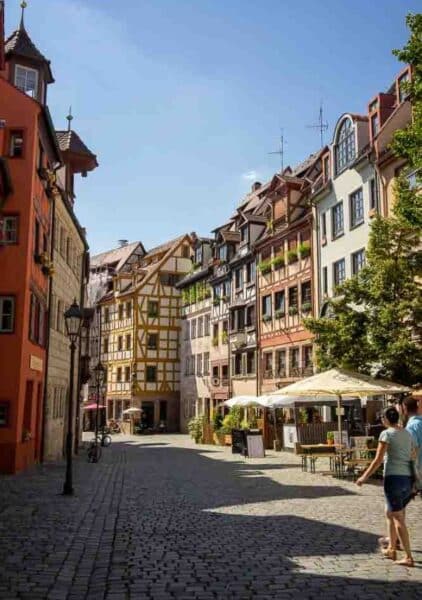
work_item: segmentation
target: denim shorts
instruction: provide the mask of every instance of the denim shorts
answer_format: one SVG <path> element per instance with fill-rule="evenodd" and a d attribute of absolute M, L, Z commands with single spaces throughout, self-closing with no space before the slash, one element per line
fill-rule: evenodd
<path fill-rule="evenodd" d="M 397 512 L 403 510 L 411 499 L 412 497 L 412 476 L 394 475 L 389 475 L 384 478 L 384 491 L 388 512 Z"/>

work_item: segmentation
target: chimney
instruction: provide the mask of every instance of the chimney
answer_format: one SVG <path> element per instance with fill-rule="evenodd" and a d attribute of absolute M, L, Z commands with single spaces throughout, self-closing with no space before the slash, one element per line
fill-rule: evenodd
<path fill-rule="evenodd" d="M 124 247 L 128 245 L 128 240 L 126 239 L 122 239 L 118 240 L 118 243 L 120 248 Z"/>
<path fill-rule="evenodd" d="M 0 71 L 5 70 L 5 50 L 4 45 L 5 47 L 4 26 L 4 14 L 5 10 L 4 5 L 4 0 L 0 0 Z"/>
<path fill-rule="evenodd" d="M 257 181 L 253 183 L 251 189 L 252 192 L 256 192 L 257 190 L 261 188 L 262 184 L 259 182 Z"/>

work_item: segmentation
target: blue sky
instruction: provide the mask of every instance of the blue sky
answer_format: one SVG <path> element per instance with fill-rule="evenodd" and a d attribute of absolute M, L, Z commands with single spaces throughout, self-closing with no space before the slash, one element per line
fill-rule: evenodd
<path fill-rule="evenodd" d="M 25 20 L 27 29 L 36 45 L 51 61 L 56 83 L 49 87 L 49 104 L 57 128 L 65 128 L 69 104 L 73 106 L 73 127 L 96 154 L 101 166 L 86 179 L 77 180 L 76 213 L 87 229 L 92 254 L 114 247 L 118 239 L 141 240 L 147 248 L 188 231 L 204 235 L 226 220 L 255 179 L 266 181 L 279 167 L 279 157 L 267 153 L 277 149 L 281 126 L 286 140 L 285 165 L 298 163 L 319 147 L 319 133 L 305 126 L 316 122 L 321 98 L 329 128 L 325 141 L 330 141 L 335 122 L 344 111 L 364 112 L 372 95 L 387 88 L 400 66 L 390 49 L 402 46 L 408 37 L 404 15 L 420 10 L 420 0 L 380 0 L 376 2 L 357 0 L 128 0 L 29 0 Z M 19 0 L 6 0 L 6 33 L 16 28 L 20 15 Z"/>

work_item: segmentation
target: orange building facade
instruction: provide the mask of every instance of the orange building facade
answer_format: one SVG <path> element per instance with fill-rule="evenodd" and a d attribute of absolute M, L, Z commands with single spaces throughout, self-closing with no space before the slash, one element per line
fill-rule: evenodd
<path fill-rule="evenodd" d="M 0 74 L 0 188 L 3 198 L 0 202 L 0 464 L 0 472 L 13 473 L 24 469 L 40 459 L 42 438 L 42 418 L 47 346 L 48 296 L 52 269 L 48 259 L 51 252 L 51 239 L 52 205 L 50 197 L 50 183 L 53 171 L 60 163 L 61 157 L 55 134 L 45 102 L 47 85 L 53 81 L 49 63 L 34 47 L 21 21 L 21 27 L 6 41 L 5 68 Z"/>

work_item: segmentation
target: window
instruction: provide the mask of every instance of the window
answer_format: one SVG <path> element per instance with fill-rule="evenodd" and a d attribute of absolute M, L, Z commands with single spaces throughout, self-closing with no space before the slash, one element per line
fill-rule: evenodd
<path fill-rule="evenodd" d="M 291 348 L 290 351 L 290 367 L 293 371 L 294 370 L 299 368 L 299 348 Z"/>
<path fill-rule="evenodd" d="M 9 416 L 9 404 L 5 402 L 1 402 L 0 405 L 0 427 L 6 427 L 8 426 Z"/>
<path fill-rule="evenodd" d="M 192 339 L 196 338 L 196 326 L 197 324 L 196 319 L 193 319 L 191 322 L 191 337 Z"/>
<path fill-rule="evenodd" d="M 190 336 L 190 322 L 188 321 L 184 321 L 182 325 L 184 333 L 184 340 L 189 340 Z"/>
<path fill-rule="evenodd" d="M 350 118 L 346 118 L 340 126 L 337 137 L 337 143 L 335 148 L 336 158 L 336 173 L 338 174 L 347 167 L 347 166 L 355 157 L 355 136 L 353 124 Z"/>
<path fill-rule="evenodd" d="M 365 263 L 365 251 L 366 250 L 362 249 L 352 254 L 352 265 L 351 263 L 352 271 L 352 275 L 356 275 L 363 267 Z"/>
<path fill-rule="evenodd" d="M 195 249 L 195 264 L 200 265 L 202 264 L 203 257 L 202 246 L 201 244 L 199 247 Z"/>
<path fill-rule="evenodd" d="M 217 257 L 220 261 L 225 262 L 227 259 L 227 245 L 223 245 L 217 248 Z"/>
<path fill-rule="evenodd" d="M 330 158 L 329 156 L 325 156 L 323 160 L 324 180 L 326 183 L 330 178 Z"/>
<path fill-rule="evenodd" d="M 371 116 L 371 129 L 372 137 L 374 138 L 377 134 L 379 130 L 379 117 L 378 113 L 376 113 Z"/>
<path fill-rule="evenodd" d="M 203 374 L 205 375 L 209 375 L 209 356 L 210 358 L 209 352 L 205 352 L 207 353 L 204 353 L 203 364 Z"/>
<path fill-rule="evenodd" d="M 361 187 L 360 189 L 351 194 L 349 198 L 350 202 L 350 228 L 353 228 L 363 223 L 364 221 L 364 212 L 363 191 Z"/>
<path fill-rule="evenodd" d="M 205 317 L 204 328 L 204 335 L 207 336 L 209 335 L 210 331 L 210 315 L 206 315 Z"/>
<path fill-rule="evenodd" d="M 13 332 L 14 328 L 15 299 L 12 297 L 4 296 L 0 296 L 0 333 L 8 333 Z"/>
<path fill-rule="evenodd" d="M 126 337 L 126 350 L 131 350 L 131 334 L 127 334 Z"/>
<path fill-rule="evenodd" d="M 273 376 L 273 354 L 271 353 L 264 353 L 264 377 L 267 378 L 272 378 Z"/>
<path fill-rule="evenodd" d="M 280 314 L 285 312 L 285 291 L 283 290 L 275 293 L 275 312 Z"/>
<path fill-rule="evenodd" d="M 148 349 L 151 349 L 156 350 L 158 345 L 158 334 L 148 334 L 147 339 L 147 345 Z"/>
<path fill-rule="evenodd" d="M 213 325 L 213 345 L 217 346 L 219 342 L 219 325 L 220 324 L 216 323 L 214 324 Z"/>
<path fill-rule="evenodd" d="M 213 377 L 218 378 L 219 376 L 219 367 L 217 366 L 213 366 L 212 373 Z"/>
<path fill-rule="evenodd" d="M 148 315 L 148 317 L 153 318 L 158 317 L 159 309 L 159 305 L 157 301 L 148 301 L 147 309 Z"/>
<path fill-rule="evenodd" d="M 286 375 L 286 351 L 284 350 L 280 350 L 276 352 L 276 376 L 279 377 L 285 377 Z"/>
<path fill-rule="evenodd" d="M 222 377 L 223 379 L 227 379 L 228 377 L 228 365 L 226 364 L 224 365 L 222 365 Z M 223 386 L 225 382 L 223 380 Z"/>
<path fill-rule="evenodd" d="M 326 212 L 325 212 L 321 214 L 321 234 L 322 238 L 326 238 L 327 233 L 326 224 Z"/>
<path fill-rule="evenodd" d="M 23 153 L 24 143 L 23 132 L 19 130 L 15 130 L 10 132 L 10 143 L 9 156 L 12 158 L 23 158 Z"/>
<path fill-rule="evenodd" d="M 157 367 L 155 366 L 148 365 L 146 368 L 146 381 L 150 383 L 158 381 L 157 380 Z"/>
<path fill-rule="evenodd" d="M 123 319 L 124 310 L 124 306 L 122 303 L 118 305 L 118 319 L 121 320 Z"/>
<path fill-rule="evenodd" d="M 199 317 L 198 319 L 197 326 L 197 336 L 198 338 L 203 336 L 203 317 Z"/>
<path fill-rule="evenodd" d="M 126 382 L 130 382 L 130 366 L 126 366 L 125 369 L 125 380 Z"/>
<path fill-rule="evenodd" d="M 117 370 L 116 380 L 117 382 L 121 382 L 122 380 L 122 367 L 118 367 Z"/>
<path fill-rule="evenodd" d="M 0 218 L 0 243 L 5 244 L 16 244 L 18 241 L 18 216 L 4 216 L 2 220 Z"/>
<path fill-rule="evenodd" d="M 302 305 L 305 304 L 311 304 L 312 300 L 311 287 L 311 281 L 307 281 L 302 283 L 301 290 L 301 299 Z"/>
<path fill-rule="evenodd" d="M 104 338 L 103 343 L 103 353 L 106 354 L 109 352 L 109 338 Z"/>
<path fill-rule="evenodd" d="M 256 268 L 255 261 L 252 261 L 246 264 L 246 275 L 245 282 L 248 283 L 253 283 L 255 282 L 256 274 Z"/>
<path fill-rule="evenodd" d="M 110 314 L 109 309 L 107 306 L 104 310 L 104 321 L 105 323 L 109 323 L 110 318 L 109 320 Z"/>
<path fill-rule="evenodd" d="M 189 376 L 190 372 L 189 371 L 190 363 L 190 359 L 191 358 L 187 357 L 185 359 L 185 376 Z"/>
<path fill-rule="evenodd" d="M 328 270 L 326 266 L 324 266 L 322 270 L 322 290 L 324 295 L 328 294 Z"/>
<path fill-rule="evenodd" d="M 242 287 L 243 283 L 243 268 L 240 268 L 235 271 L 235 288 L 238 289 Z"/>
<path fill-rule="evenodd" d="M 67 264 L 69 265 L 70 263 L 71 245 L 71 241 L 69 237 L 67 237 L 66 240 L 65 259 Z"/>
<path fill-rule="evenodd" d="M 222 323 L 222 342 L 223 344 L 227 344 L 228 342 L 228 327 L 229 325 L 228 320 L 224 320 Z"/>
<path fill-rule="evenodd" d="M 124 350 L 123 349 L 123 336 L 118 336 L 117 350 L 120 351 Z"/>
<path fill-rule="evenodd" d="M 255 305 L 251 305 L 246 308 L 246 325 L 247 327 L 251 327 L 255 325 Z"/>
<path fill-rule="evenodd" d="M 19 65 L 16 65 L 15 70 L 15 86 L 32 97 L 37 99 L 38 75 L 38 71 L 30 68 Z"/>
<path fill-rule="evenodd" d="M 378 189 L 378 185 L 377 178 L 375 177 L 370 180 L 369 184 L 370 198 L 370 210 L 372 210 L 378 212 L 379 204 Z"/>
<path fill-rule="evenodd" d="M 185 244 L 183 245 L 182 246 L 182 251 L 181 249 L 182 257 L 185 258 L 189 258 L 190 256 L 190 246 Z"/>
<path fill-rule="evenodd" d="M 241 375 L 242 373 L 242 355 L 241 353 L 237 353 L 235 356 L 234 361 L 234 375 Z"/>
<path fill-rule="evenodd" d="M 304 346 L 302 351 L 303 353 L 303 365 L 306 369 L 307 368 L 311 367 L 313 363 L 312 360 L 312 346 Z"/>
<path fill-rule="evenodd" d="M 297 309 L 298 305 L 298 288 L 299 287 L 296 286 L 289 288 L 289 311 L 292 307 Z"/>
<path fill-rule="evenodd" d="M 332 214 L 332 239 L 335 239 L 344 233 L 344 229 L 343 204 L 344 203 L 340 202 L 334 206 L 331 210 Z"/>
<path fill-rule="evenodd" d="M 246 243 L 248 240 L 249 227 L 246 225 L 240 228 L 241 237 L 241 241 Z"/>
<path fill-rule="evenodd" d="M 246 354 L 246 373 L 249 374 L 254 374 L 255 372 L 255 352 L 253 351 L 248 351 Z"/>
<path fill-rule="evenodd" d="M 272 314 L 272 310 L 271 295 L 267 295 L 262 298 L 262 316 L 265 317 L 271 317 Z"/>
<path fill-rule="evenodd" d="M 197 358 L 197 362 L 196 371 L 197 376 L 202 376 L 202 354 L 198 354 L 196 358 Z"/>
<path fill-rule="evenodd" d="M 131 318 L 132 314 L 132 303 L 133 302 L 129 301 L 127 302 L 126 303 L 126 318 Z"/>
<path fill-rule="evenodd" d="M 338 286 L 342 284 L 344 282 L 345 278 L 345 259 L 340 259 L 342 260 L 336 261 L 333 265 L 333 278 L 334 286 Z"/>
<path fill-rule="evenodd" d="M 32 342 L 41 346 L 44 346 L 45 340 L 46 312 L 44 306 L 35 293 L 31 293 L 30 308 L 29 338 Z"/>
<path fill-rule="evenodd" d="M 401 103 L 405 100 L 408 95 L 408 91 L 404 89 L 404 88 L 403 84 L 407 83 L 409 80 L 409 76 L 408 72 L 406 72 L 400 77 L 398 81 L 398 85 L 399 103 Z"/>
<path fill-rule="evenodd" d="M 169 286 L 171 287 L 175 286 L 178 281 L 180 280 L 180 276 L 179 274 L 167 273 L 161 273 L 160 276 L 160 281 L 161 285 L 165 286 Z"/>

